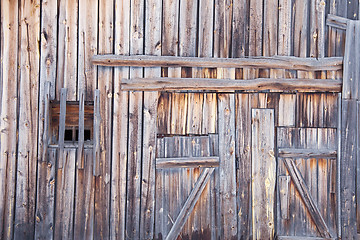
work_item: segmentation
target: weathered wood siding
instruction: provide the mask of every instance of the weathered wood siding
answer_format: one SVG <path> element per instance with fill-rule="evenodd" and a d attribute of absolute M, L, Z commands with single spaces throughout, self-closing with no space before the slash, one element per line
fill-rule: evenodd
<path fill-rule="evenodd" d="M 285 148 L 335 149 L 339 115 L 338 94 L 331 93 L 225 92 L 127 92 L 119 90 L 122 79 L 137 77 L 167 77 L 230 79 L 279 78 L 342 79 L 342 71 L 312 71 L 275 69 L 163 67 L 152 68 L 132 67 L 96 67 L 90 61 L 94 54 L 150 55 L 236 58 L 248 56 L 287 55 L 305 57 L 343 56 L 346 36 L 344 29 L 329 28 L 325 24 L 327 13 L 358 20 L 359 5 L 358 1 L 283 0 L 277 1 L 253 0 L 110 0 L 46 0 L 22 1 L 0 0 L 0 239 L 149 239 L 153 238 L 164 239 L 171 229 L 193 187 L 198 186 L 198 192 L 194 194 L 195 206 L 188 205 L 188 209 L 193 209 L 179 234 L 184 238 L 239 239 L 257 238 L 253 218 L 262 212 L 252 211 L 254 191 L 259 191 L 252 181 L 263 183 L 263 179 L 254 178 L 256 162 L 252 159 L 257 146 L 252 140 L 252 134 L 265 126 L 252 126 L 252 109 L 272 109 L 273 119 L 274 132 L 268 136 L 270 149 Z M 336 237 L 342 227 L 344 234 L 354 234 L 355 222 L 339 226 L 336 205 L 338 200 L 336 180 L 338 165 L 333 157 L 302 157 L 291 160 L 278 158 L 276 186 L 274 212 L 275 226 L 267 226 L 267 234 Z M 63 87 L 68 90 L 63 101 L 94 101 L 95 90 L 99 88 L 96 149 L 69 146 L 56 139 L 58 135 L 63 136 L 65 129 L 49 129 L 48 100 L 60 101 Z M 356 152 L 352 150 L 356 136 L 354 128 L 358 97 L 349 97 L 345 91 L 343 108 L 353 115 L 343 114 L 343 130 L 352 130 L 351 135 L 342 134 L 344 158 L 350 154 L 352 158 L 342 168 L 352 174 L 356 174 Z M 206 171 L 201 168 L 156 169 L 155 157 L 188 157 L 191 153 L 192 157 L 219 157 L 219 165 Z M 352 221 L 356 219 L 356 212 L 345 213 L 348 200 L 355 204 L 355 181 L 342 184 L 343 189 L 351 188 L 342 200 L 343 213 Z M 293 177 L 301 173 L 312 199 L 297 192 Z M 305 207 L 303 197 L 318 207 L 311 215 Z M 349 82 L 353 73 L 346 73 L 345 79 Z M 274 186 L 272 180 L 266 190 L 272 190 Z M 349 51 L 347 62 L 352 61 L 353 56 Z M 294 170 L 291 166 L 292 161 L 298 167 Z M 358 46 L 358 40 L 354 38 L 353 45 Z M 359 32 L 357 23 L 352 30 Z M 203 181 L 196 186 L 199 177 Z"/>

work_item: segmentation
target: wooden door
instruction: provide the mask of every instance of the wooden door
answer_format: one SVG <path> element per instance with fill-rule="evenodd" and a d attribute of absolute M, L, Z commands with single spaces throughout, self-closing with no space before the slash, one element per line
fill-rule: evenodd
<path fill-rule="evenodd" d="M 293 128 L 279 127 L 277 131 L 278 161 L 278 178 L 277 185 L 278 189 L 277 216 L 277 233 L 280 239 L 288 239 L 288 236 L 295 236 L 302 240 L 304 237 L 333 238 L 337 237 L 336 218 L 336 159 L 337 139 L 336 128 Z"/>

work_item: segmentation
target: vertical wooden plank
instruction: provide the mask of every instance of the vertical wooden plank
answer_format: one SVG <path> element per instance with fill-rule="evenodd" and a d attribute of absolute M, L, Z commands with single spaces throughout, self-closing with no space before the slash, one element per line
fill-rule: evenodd
<path fill-rule="evenodd" d="M 280 197 L 279 202 L 280 200 L 280 206 L 281 218 L 284 219 L 288 219 L 289 217 L 289 203 L 290 198 L 289 194 L 290 182 L 290 176 L 286 175 L 281 175 L 278 177 L 279 181 L 278 185 L 279 187 Z"/>
<path fill-rule="evenodd" d="M 36 197 L 37 205 L 36 212 L 35 233 L 34 238 L 43 240 L 48 239 L 50 240 L 53 239 L 54 227 L 54 221 L 55 199 L 55 185 L 56 153 L 56 149 L 49 149 L 45 157 L 46 157 L 42 162 L 38 162 L 37 192 L 37 199 Z"/>
<path fill-rule="evenodd" d="M 355 238 L 357 233 L 356 214 L 356 195 L 355 197 L 356 187 L 355 175 L 356 173 L 356 129 L 356 100 L 351 100 L 343 99 L 342 104 L 342 109 L 341 146 L 341 166 L 340 174 L 341 180 L 340 179 L 341 204 L 341 222 L 342 236 L 349 238 Z"/>
<path fill-rule="evenodd" d="M 60 111 L 59 122 L 59 128 L 58 141 L 59 149 L 58 168 L 62 168 L 63 166 L 64 147 L 65 127 L 66 121 L 65 123 L 66 117 L 66 106 L 67 90 L 68 89 L 65 88 L 61 89 Z"/>
<path fill-rule="evenodd" d="M 273 239 L 274 235 L 274 209 L 275 193 L 276 171 L 276 162 L 274 154 L 274 138 L 275 136 L 274 131 L 274 110 L 270 109 L 253 109 L 252 112 L 252 162 L 252 211 L 253 233 L 253 239 Z"/>
<path fill-rule="evenodd" d="M 154 238 L 161 239 L 166 236 L 161 235 L 164 233 L 162 232 L 163 226 L 163 214 L 164 210 L 163 205 L 163 193 L 164 183 L 163 178 L 164 174 L 163 173 L 164 169 L 157 169 L 156 172 L 156 180 L 155 178 L 156 186 L 156 191 L 155 212 L 155 219 L 154 234 Z M 156 157 L 165 157 L 164 138 L 157 138 L 156 153 Z"/>
<path fill-rule="evenodd" d="M 82 88 L 79 92 L 79 117 L 78 136 L 78 142 L 77 161 L 77 166 L 79 169 L 83 169 L 84 165 L 84 112 L 85 104 L 84 106 L 85 98 L 85 90 L 83 89 Z"/>
<path fill-rule="evenodd" d="M 60 89 L 64 87 L 68 89 L 69 92 L 67 100 L 72 101 L 76 101 L 77 97 L 77 65 L 78 23 L 78 0 L 60 0 L 58 4 L 58 40 L 57 67 L 58 71 L 57 72 L 56 83 L 57 94 L 56 92 L 57 99 L 59 99 L 60 93 Z"/>
<path fill-rule="evenodd" d="M 100 149 L 100 117 L 101 119 L 100 110 L 100 92 L 99 90 L 95 90 L 94 97 L 94 112 L 93 133 L 93 175 L 95 176 L 99 176 L 100 174 L 100 163 L 101 159 L 100 158 L 101 154 Z"/>
<path fill-rule="evenodd" d="M 186 124 L 187 116 L 188 110 L 187 112 L 188 106 L 188 94 L 186 93 L 174 93 L 172 94 L 171 107 L 171 126 L 170 133 L 172 134 L 176 134 L 185 135 L 186 133 Z"/>
<path fill-rule="evenodd" d="M 98 161 L 98 165 L 94 165 L 95 176 L 97 176 L 95 179 L 95 214 L 94 239 L 100 239 L 109 238 L 110 224 L 110 191 L 111 157 L 112 125 L 112 117 L 113 72 L 113 68 L 98 67 L 98 76 L 97 83 L 99 94 L 97 97 L 99 98 L 98 112 L 99 126 L 99 149 L 98 156 L 94 155 Z M 98 50 L 99 54 L 109 53 L 113 53 L 114 43 L 114 14 L 114 0 L 105 1 L 103 0 L 99 0 L 99 5 L 98 9 L 99 13 L 98 32 L 99 32 L 98 45 Z"/>
<path fill-rule="evenodd" d="M 43 105 L 43 114 L 39 113 L 39 118 L 41 118 L 39 121 L 39 150 L 38 157 L 39 157 L 41 161 L 45 161 L 47 154 L 48 147 L 50 136 L 49 137 L 50 131 L 50 117 L 51 119 L 50 112 L 50 84 L 52 84 L 48 81 L 45 85 L 45 89 L 44 94 L 39 95 L 43 95 L 44 99 L 40 100 Z M 42 134 L 40 131 L 40 124 L 42 124 Z"/>
<path fill-rule="evenodd" d="M 19 68 L 20 73 L 19 86 L 19 115 L 18 132 L 19 136 L 18 143 L 18 154 L 17 165 L 15 214 L 14 227 L 14 239 L 18 239 L 33 238 L 34 232 L 34 225 L 36 186 L 37 153 L 38 135 L 38 84 L 36 84 L 39 78 L 39 65 L 38 42 L 40 35 L 40 0 L 31 2 L 25 1 L 20 1 L 19 12 L 19 16 L 20 20 L 19 25 L 19 37 L 20 41 L 19 54 Z"/>
<path fill-rule="evenodd" d="M 1 65 L 0 76 L 1 87 L 0 92 L 0 142 L 0 238 L 9 239 L 13 238 L 13 225 L 14 221 L 16 173 L 17 137 L 17 133 L 16 129 L 18 123 L 17 119 L 18 111 L 17 104 L 18 100 L 17 96 L 18 78 L 18 54 L 13 54 L 18 48 L 18 1 L 8 1 L 0 1 L 0 15 L 1 19 L 0 30 L 0 37 L 1 41 L 0 56 Z"/>
<path fill-rule="evenodd" d="M 314 0 L 309 3 L 311 3 L 310 8 L 310 57 L 323 58 L 325 55 L 325 5 L 326 5 L 325 1 L 321 0 Z"/>
<path fill-rule="evenodd" d="M 278 42 L 278 54 L 281 55 L 290 55 L 291 51 L 291 27 L 292 7 L 291 0 L 280 0 L 279 3 L 279 21 L 280 25 L 279 23 Z"/>
<path fill-rule="evenodd" d="M 250 10 L 249 31 L 249 55 L 252 56 L 261 56 L 262 54 L 262 44 L 263 38 L 262 34 L 263 28 L 262 24 L 263 14 L 263 1 L 261 0 L 250 0 Z"/>
<path fill-rule="evenodd" d="M 75 201 L 75 205 L 74 228 L 74 239 L 92 239 L 94 232 L 94 202 L 95 182 L 95 178 L 93 175 L 93 151 L 90 149 L 84 149 L 84 166 L 81 170 L 77 166 L 76 173 L 76 178 Z"/>
<path fill-rule="evenodd" d="M 203 108 L 204 94 L 200 93 L 188 93 L 188 108 L 187 119 L 186 124 L 187 122 L 186 129 L 186 134 L 201 134 L 202 125 L 203 121 L 202 117 L 203 115 Z"/>
<path fill-rule="evenodd" d="M 237 174 L 237 190 L 238 232 L 238 239 L 246 239 L 250 238 L 251 232 L 250 233 L 251 217 L 251 191 L 251 146 L 251 103 L 250 94 L 243 93 L 245 94 L 236 94 L 236 100 L 235 104 L 236 108 L 236 117 L 235 121 L 236 131 L 236 157 L 238 165 Z"/>
<path fill-rule="evenodd" d="M 357 97 L 358 90 L 355 85 L 358 81 L 355 80 L 355 77 L 356 67 L 354 67 L 356 63 L 356 54 L 354 50 L 355 44 L 355 25 L 354 21 L 349 21 L 347 25 L 346 35 L 345 50 L 344 56 L 343 77 L 343 82 L 342 97 L 346 99 L 355 98 Z"/>
<path fill-rule="evenodd" d="M 201 133 L 203 134 L 216 133 L 217 131 L 217 97 L 215 93 L 205 93 L 204 96 L 203 112 L 202 117 L 203 120 Z M 215 176 L 216 172 L 216 170 L 214 174 Z"/>
<path fill-rule="evenodd" d="M 246 35 L 247 31 L 246 27 L 247 23 L 247 15 L 249 8 L 248 10 L 247 0 L 233 0 L 233 11 L 232 32 L 232 57 L 243 57 L 245 56 L 246 48 L 247 48 L 246 43 Z"/>
<path fill-rule="evenodd" d="M 278 121 L 278 126 L 284 126 L 295 127 L 296 105 L 296 94 L 280 94 L 279 103 Z"/>
<path fill-rule="evenodd" d="M 125 239 L 126 193 L 126 185 L 127 161 L 128 157 L 127 152 L 128 130 L 128 99 L 129 93 L 120 90 L 121 78 L 129 78 L 129 67 L 118 67 L 114 69 L 114 95 L 113 118 L 113 126 L 112 157 L 111 185 L 110 218 L 110 239 Z M 116 54 L 129 54 L 130 48 L 130 1 L 124 0 L 115 0 L 115 48 L 114 50 Z"/>
<path fill-rule="evenodd" d="M 220 187 L 219 192 L 221 199 L 220 207 L 221 211 L 221 223 L 223 227 L 222 235 L 226 240 L 236 236 L 237 232 L 236 200 L 236 177 L 235 154 L 235 96 L 232 94 L 218 94 L 218 118 L 219 144 L 219 149 L 220 167 L 219 165 Z"/>
<path fill-rule="evenodd" d="M 357 210 L 357 230 L 359 233 L 360 227 L 360 103 L 358 100 L 357 103 L 357 140 L 356 138 L 357 144 L 357 158 L 356 183 L 356 198 Z"/>
<path fill-rule="evenodd" d="M 98 52 L 98 20 L 99 6 L 98 0 L 79 0 L 79 11 L 78 36 L 77 40 L 78 48 L 78 74 L 77 72 L 78 82 L 77 84 L 78 88 L 78 93 L 77 100 L 80 100 L 80 92 L 83 88 L 85 91 L 85 97 L 87 101 L 92 101 L 94 97 L 93 92 L 96 88 L 97 74 L 97 70 L 96 66 L 91 63 L 91 57 Z M 99 33 L 100 39 L 110 38 L 110 36 Z M 99 45 L 100 49 L 104 46 Z M 107 14 L 111 15 L 110 12 Z"/>
<path fill-rule="evenodd" d="M 289 23 L 284 19 L 278 19 L 278 12 L 284 11 L 282 5 L 279 6 L 277 1 L 264 1 L 264 7 L 263 38 L 263 42 L 262 40 L 263 48 L 263 56 L 272 56 L 277 55 L 278 41 L 278 34 L 279 36 L 279 48 L 280 48 L 282 36 L 280 35 L 281 29 Z M 281 24 L 279 27 L 279 35 L 278 32 L 278 20 Z"/>
<path fill-rule="evenodd" d="M 166 92 L 160 92 L 159 101 L 158 99 L 157 116 L 157 133 L 160 134 L 170 134 L 171 120 L 171 107 L 172 93 Z"/>
<path fill-rule="evenodd" d="M 54 233 L 54 239 L 73 239 L 73 225 L 74 217 L 73 213 L 74 209 L 75 179 L 76 149 L 66 149 L 63 153 L 64 164 L 62 169 L 57 169 L 56 184 L 55 220 Z"/>
<path fill-rule="evenodd" d="M 196 38 L 197 30 L 197 13 L 198 15 L 197 8 L 197 1 L 180 0 L 180 4 L 179 8 L 180 10 L 179 25 L 179 56 L 196 56 L 197 54 L 196 48 L 196 44 L 197 36 Z"/>

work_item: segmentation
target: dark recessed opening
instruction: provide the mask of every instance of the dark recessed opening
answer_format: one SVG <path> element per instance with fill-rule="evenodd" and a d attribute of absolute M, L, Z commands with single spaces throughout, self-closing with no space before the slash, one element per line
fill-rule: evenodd
<path fill-rule="evenodd" d="M 84 132 L 84 141 L 90 141 L 91 139 L 91 131 L 89 129 L 85 129 Z"/>
<path fill-rule="evenodd" d="M 73 133 L 72 129 L 66 129 L 65 131 L 64 140 L 67 141 L 73 141 Z"/>

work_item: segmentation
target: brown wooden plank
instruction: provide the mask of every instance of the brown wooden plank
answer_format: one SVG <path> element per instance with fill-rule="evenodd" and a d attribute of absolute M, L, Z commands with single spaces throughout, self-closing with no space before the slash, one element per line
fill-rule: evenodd
<path fill-rule="evenodd" d="M 263 1 L 259 0 L 254 0 L 250 1 L 250 10 L 249 31 L 249 56 L 261 56 L 262 54 L 263 28 L 262 22 L 263 16 Z"/>
<path fill-rule="evenodd" d="M 275 135 L 274 120 L 274 110 L 270 109 L 252 109 L 252 141 L 251 145 L 252 151 L 252 211 L 253 233 L 254 238 L 259 239 L 273 239 L 274 235 L 274 229 L 275 225 L 274 218 L 275 187 L 276 177 L 276 164 L 274 152 L 274 139 Z M 263 195 L 265 191 L 267 195 Z"/>
<path fill-rule="evenodd" d="M 314 149 L 310 148 L 305 149 L 287 148 L 279 148 L 278 151 L 278 157 L 287 158 L 335 158 L 337 155 L 337 150 L 335 149 L 324 149 L 318 148 Z"/>
<path fill-rule="evenodd" d="M 86 90 L 83 89 L 79 90 L 79 116 L 78 135 L 78 142 L 77 161 L 77 165 L 78 169 L 83 169 L 84 165 L 84 111 L 85 105 L 84 107 L 85 95 L 85 91 Z"/>
<path fill-rule="evenodd" d="M 319 232 L 322 237 L 329 238 L 331 237 L 329 230 L 318 208 L 316 203 L 312 197 L 310 192 L 303 179 L 303 177 L 292 159 L 285 159 L 287 158 L 283 159 L 283 160 L 295 185 L 297 190 L 299 191 L 300 195 L 304 202 L 313 220 L 314 221 Z"/>
<path fill-rule="evenodd" d="M 68 89 L 65 88 L 61 89 L 60 111 L 59 122 L 59 133 L 58 137 L 59 153 L 58 163 L 57 167 L 60 168 L 64 167 L 63 166 L 64 148 L 65 128 L 66 110 L 67 106 L 66 102 L 67 96 L 67 90 Z"/>
<path fill-rule="evenodd" d="M 41 104 L 43 104 L 42 110 L 43 114 L 42 115 L 40 111 L 39 114 L 39 118 L 41 118 L 39 122 L 39 126 L 39 130 L 40 132 L 42 128 L 42 133 L 39 132 L 39 151 L 38 155 L 41 161 L 45 161 L 46 160 L 47 152 L 50 136 L 49 137 L 50 131 L 50 117 L 51 119 L 50 112 L 50 84 L 51 84 L 48 80 L 45 84 L 45 89 L 43 94 L 44 98 L 41 102 Z M 43 126 L 41 127 L 40 126 L 41 124 Z"/>
<path fill-rule="evenodd" d="M 247 21 L 248 8 L 247 1 L 245 0 L 233 0 L 232 32 L 232 44 L 231 42 L 232 48 L 232 57 L 237 58 L 246 56 L 245 55 L 247 46 L 246 41 L 246 36 L 248 32 L 246 29 Z"/>
<path fill-rule="evenodd" d="M 90 149 L 85 149 L 83 155 L 84 153 L 84 166 L 81 170 L 78 166 L 76 169 L 76 181 L 75 198 L 74 235 L 74 239 L 89 239 L 93 237 L 94 231 L 94 219 L 95 211 L 94 206 L 95 178 L 93 175 L 93 151 Z"/>
<path fill-rule="evenodd" d="M 194 78 L 135 78 L 131 79 L 123 79 L 121 86 L 121 90 L 135 90 L 150 91 L 173 90 L 220 90 L 224 91 L 239 90 L 249 90 L 262 91 L 266 90 L 289 91 L 297 91 L 306 92 L 314 90 L 314 91 L 331 92 L 337 92 L 341 91 L 342 82 L 338 80 L 316 79 L 285 79 L 261 78 L 241 81 L 229 79 L 223 79 L 220 81 L 216 79 Z"/>
<path fill-rule="evenodd" d="M 357 117 L 356 108 L 356 101 L 352 100 L 342 99 L 342 116 L 341 123 L 342 121 L 341 132 L 341 160 L 340 171 L 341 213 L 341 232 L 343 237 L 354 238 L 356 237 L 357 230 L 356 217 L 356 183 L 355 179 L 356 173 L 356 128 L 357 124 L 356 115 Z"/>
<path fill-rule="evenodd" d="M 210 177 L 214 170 L 214 168 L 205 168 L 199 177 L 195 185 L 186 201 L 177 218 L 173 226 L 170 231 L 166 237 L 166 239 L 170 240 L 171 239 L 177 239 L 181 230 L 188 218 L 200 196 L 210 178 Z"/>
<path fill-rule="evenodd" d="M 77 87 L 78 89 L 78 93 L 77 99 L 80 100 L 80 90 L 85 89 L 85 100 L 92 101 L 94 97 L 93 93 L 96 88 L 97 78 L 97 67 L 91 63 L 91 56 L 92 56 L 98 53 L 98 35 L 99 33 L 100 39 L 105 38 L 103 33 L 98 32 L 99 30 L 98 25 L 99 5 L 98 0 L 78 0 L 79 9 L 78 30 L 77 46 L 78 44 L 78 69 L 77 73 L 78 81 Z M 99 48 L 104 48 L 100 43 Z M 107 35 L 107 39 L 111 36 Z M 111 15 L 110 12 L 106 14 Z"/>
<path fill-rule="evenodd" d="M 60 89 L 66 87 L 69 91 L 67 100 L 76 100 L 77 92 L 76 88 L 77 82 L 77 54 L 78 32 L 78 1 L 66 0 L 61 0 L 58 4 L 58 26 L 57 65 L 57 69 L 61 69 L 61 71 L 57 71 L 56 84 L 57 93 L 56 94 L 58 100 L 60 97 Z"/>
<path fill-rule="evenodd" d="M 184 168 L 205 167 L 218 167 L 219 165 L 219 158 L 217 157 L 187 157 L 183 158 L 157 158 L 156 161 L 156 167 L 157 169 L 170 168 Z"/>
<path fill-rule="evenodd" d="M 110 239 L 125 239 L 126 193 L 126 185 L 127 161 L 128 155 L 127 151 L 128 131 L 128 92 L 120 91 L 120 87 L 121 79 L 129 77 L 129 67 L 119 67 L 114 70 L 114 74 L 113 117 L 113 129 L 117 129 L 113 131 L 112 146 L 112 164 L 111 179 L 110 218 Z M 114 33 L 114 52 L 117 54 L 129 54 L 130 50 L 130 1 L 122 0 L 116 0 L 114 14 L 115 14 Z"/>
<path fill-rule="evenodd" d="M 232 94 L 218 94 L 218 120 L 219 142 L 219 150 L 220 166 L 219 168 L 220 184 L 219 188 L 220 196 L 221 224 L 224 229 L 223 238 L 229 239 L 237 235 L 237 216 L 235 215 L 236 209 L 236 177 L 235 154 L 235 96 Z"/>
<path fill-rule="evenodd" d="M 289 197 L 290 180 L 290 176 L 284 175 L 280 175 L 278 178 L 279 189 L 280 195 L 280 206 L 281 218 L 283 219 L 287 219 L 289 218 L 290 196 Z"/>
<path fill-rule="evenodd" d="M 173 134 L 178 134 L 182 135 L 186 134 L 186 124 L 187 116 L 188 110 L 187 112 L 188 104 L 188 94 L 186 93 L 174 93 L 172 94 L 171 107 L 171 120 L 170 133 Z"/>
<path fill-rule="evenodd" d="M 53 239 L 54 227 L 53 229 L 55 218 L 54 220 L 55 200 L 55 185 L 56 153 L 56 149 L 49 149 L 42 162 L 38 162 L 37 194 L 37 199 L 35 220 L 35 231 L 34 238 L 43 240 L 48 239 L 50 240 Z"/>
<path fill-rule="evenodd" d="M 323 1 L 310 1 L 310 31 L 311 35 L 310 40 L 310 56 L 312 57 L 321 58 L 325 57 L 325 7 L 326 3 Z"/>
<path fill-rule="evenodd" d="M 188 93 L 188 109 L 186 125 L 186 134 L 201 134 L 202 128 L 203 118 L 203 110 L 204 94 L 200 93 Z"/>
<path fill-rule="evenodd" d="M 56 174 L 56 187 L 55 216 L 54 235 L 54 239 L 73 239 L 74 207 L 75 181 L 76 149 L 67 149 L 63 151 L 63 168 L 57 169 Z"/>
<path fill-rule="evenodd" d="M 101 120 L 100 109 L 100 91 L 97 89 L 94 94 L 94 120 L 93 141 L 93 175 L 95 176 L 99 176 L 100 174 L 100 164 L 101 160 L 100 143 L 100 126 Z"/>
<path fill-rule="evenodd" d="M 225 68 L 240 68 L 244 67 L 259 68 L 273 68 L 295 70 L 313 71 L 326 70 L 342 70 L 342 57 L 330 57 L 318 59 L 312 58 L 303 58 L 288 56 L 264 57 L 234 58 L 227 59 L 229 58 L 186 57 L 164 56 L 157 56 L 135 55 L 130 56 L 105 54 L 103 55 L 94 55 L 92 58 L 92 63 L 96 65 L 107 66 L 121 66 L 154 67 L 201 67 L 214 68 L 218 67 Z"/>
<path fill-rule="evenodd" d="M 203 108 L 202 119 L 202 127 L 201 134 L 217 133 L 217 98 L 215 93 L 205 93 L 204 96 Z"/>

